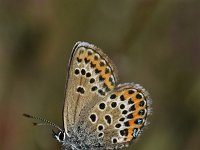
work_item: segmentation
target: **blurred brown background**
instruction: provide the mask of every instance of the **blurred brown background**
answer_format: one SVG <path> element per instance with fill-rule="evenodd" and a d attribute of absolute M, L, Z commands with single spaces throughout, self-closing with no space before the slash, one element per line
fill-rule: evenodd
<path fill-rule="evenodd" d="M 131 82 L 133 81 L 142 85 L 149 91 L 153 100 L 153 114 L 150 119 L 151 123 L 143 133 L 139 140 L 128 149 L 141 150 L 200 150 L 200 0 L 125 0 L 121 1 L 111 0 L 98 1 L 90 0 L 83 1 L 67 0 L 0 0 L 0 150 L 60 150 L 60 145 L 51 136 L 51 128 L 43 127 L 32 127 L 31 120 L 21 117 L 24 112 L 43 117 L 53 121 L 62 127 L 62 111 L 64 96 L 64 88 L 67 64 L 72 47 L 78 41 L 87 41 L 96 45 L 103 49 L 115 63 L 118 69 L 119 73 L 120 82 Z"/>

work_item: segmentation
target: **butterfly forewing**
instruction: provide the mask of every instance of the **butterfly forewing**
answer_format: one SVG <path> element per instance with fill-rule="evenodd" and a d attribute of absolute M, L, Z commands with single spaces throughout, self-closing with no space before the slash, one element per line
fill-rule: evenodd
<path fill-rule="evenodd" d="M 116 75 L 112 72 L 114 72 L 114 67 L 109 59 L 100 49 L 93 45 L 85 42 L 79 42 L 75 44 L 75 45 L 71 55 L 69 64 L 68 69 L 68 73 L 66 87 L 66 94 L 64 108 L 64 126 L 66 130 L 68 126 L 69 127 L 75 125 L 78 121 L 80 117 L 80 112 L 84 113 L 83 108 L 90 108 L 105 97 L 116 85 Z"/>
<path fill-rule="evenodd" d="M 104 99 L 100 101 L 89 111 L 89 115 L 85 119 L 84 117 L 85 122 L 90 129 L 91 133 L 96 132 L 97 138 L 102 139 L 102 146 L 104 146 L 108 149 L 115 149 L 120 148 L 128 144 L 132 141 L 138 137 L 142 129 L 146 123 L 146 119 L 149 112 L 149 102 L 150 98 L 149 98 L 148 94 L 144 88 L 137 84 L 130 83 L 128 84 L 124 84 L 117 87 L 107 95 Z"/>

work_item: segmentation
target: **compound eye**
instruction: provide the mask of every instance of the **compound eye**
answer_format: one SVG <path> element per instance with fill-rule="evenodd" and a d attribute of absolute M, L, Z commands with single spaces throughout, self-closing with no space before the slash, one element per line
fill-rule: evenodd
<path fill-rule="evenodd" d="M 65 134 L 63 132 L 59 132 L 58 135 L 59 140 L 62 141 L 65 139 Z"/>

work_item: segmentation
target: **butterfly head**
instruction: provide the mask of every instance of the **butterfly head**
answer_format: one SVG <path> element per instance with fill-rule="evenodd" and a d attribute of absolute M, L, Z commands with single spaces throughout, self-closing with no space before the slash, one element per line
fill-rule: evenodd
<path fill-rule="evenodd" d="M 54 138 L 60 142 L 61 143 L 63 143 L 64 142 L 66 137 L 66 133 L 64 131 L 60 131 L 56 133 L 54 130 L 52 130 L 53 134 L 52 134 Z"/>

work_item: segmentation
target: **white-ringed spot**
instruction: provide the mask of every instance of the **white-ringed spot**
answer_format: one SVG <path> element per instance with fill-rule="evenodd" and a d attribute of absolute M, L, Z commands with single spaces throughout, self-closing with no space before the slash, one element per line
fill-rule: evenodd
<path fill-rule="evenodd" d="M 111 102 L 110 105 L 110 107 L 114 109 L 115 108 L 117 107 L 117 102 L 113 101 L 115 102 Z"/>
<path fill-rule="evenodd" d="M 97 86 L 93 86 L 91 89 L 92 92 L 96 91 L 98 89 Z"/>
<path fill-rule="evenodd" d="M 104 111 L 106 107 L 106 104 L 103 102 L 102 101 L 99 105 L 99 110 Z"/>
<path fill-rule="evenodd" d="M 120 106 L 119 106 L 122 111 L 125 107 L 125 105 L 124 104 L 120 104 Z"/>
<path fill-rule="evenodd" d="M 116 98 L 116 94 L 112 94 L 110 97 L 111 100 Z"/>
<path fill-rule="evenodd" d="M 143 97 L 143 95 L 139 93 L 137 94 L 136 95 L 137 100 L 138 99 L 142 99 Z"/>
<path fill-rule="evenodd" d="M 108 126 L 109 125 L 112 124 L 112 116 L 110 114 L 106 114 L 104 117 L 104 120 Z"/>
<path fill-rule="evenodd" d="M 90 114 L 89 118 L 92 123 L 96 123 L 98 119 L 98 117 L 95 113 L 91 113 L 93 114 Z"/>
<path fill-rule="evenodd" d="M 87 78 L 91 77 L 91 73 L 89 72 L 87 72 L 86 75 Z"/>
<path fill-rule="evenodd" d="M 130 94 L 134 94 L 136 91 L 137 90 L 131 89 L 127 92 Z"/>
<path fill-rule="evenodd" d="M 121 127 L 121 125 L 122 124 L 119 123 L 115 124 L 115 128 L 117 128 L 117 129 Z"/>
<path fill-rule="evenodd" d="M 85 68 L 81 69 L 81 74 L 84 75 L 86 74 L 86 70 L 84 69 Z"/>
<path fill-rule="evenodd" d="M 118 138 L 114 137 L 112 137 L 111 141 L 114 145 L 115 144 L 118 142 Z"/>
<path fill-rule="evenodd" d="M 142 116 L 143 115 L 147 112 L 146 111 L 145 109 L 142 109 L 137 113 Z"/>
<path fill-rule="evenodd" d="M 90 81 L 91 84 L 95 82 L 95 79 L 93 78 L 91 78 Z"/>
<path fill-rule="evenodd" d="M 103 124 L 99 124 L 97 127 L 97 131 L 101 131 L 105 129 L 103 128 L 105 128 Z"/>
<path fill-rule="evenodd" d="M 80 71 L 77 67 L 74 72 L 76 74 L 74 75 L 79 75 Z"/>
<path fill-rule="evenodd" d="M 146 105 L 146 102 L 144 101 L 140 101 L 139 103 L 139 107 L 140 106 L 142 107 Z"/>
<path fill-rule="evenodd" d="M 103 131 L 102 133 L 101 131 L 98 135 L 99 138 L 102 138 L 104 135 Z"/>

